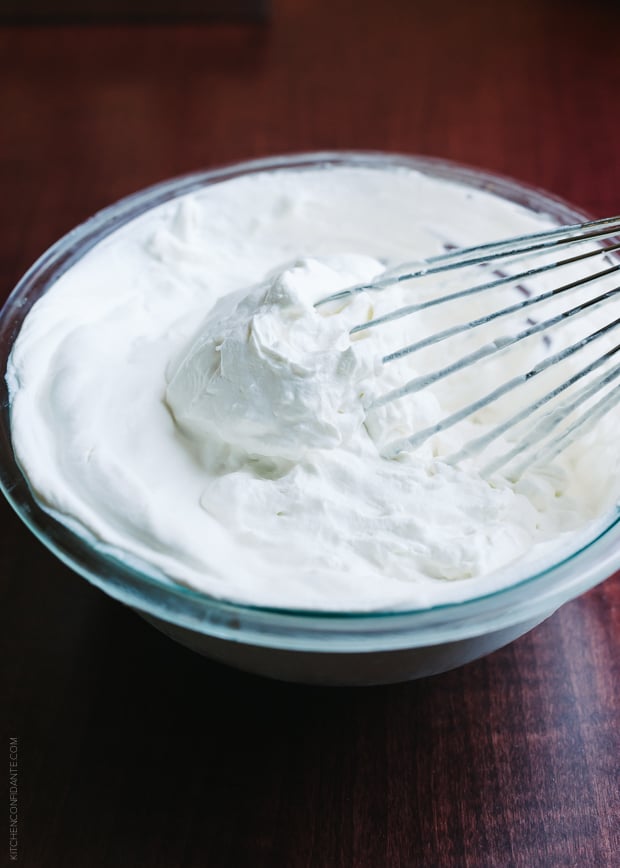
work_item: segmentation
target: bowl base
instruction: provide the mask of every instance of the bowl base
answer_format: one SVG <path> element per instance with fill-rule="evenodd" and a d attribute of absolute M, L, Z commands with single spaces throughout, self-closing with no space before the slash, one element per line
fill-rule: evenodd
<path fill-rule="evenodd" d="M 140 616 L 165 635 L 184 646 L 210 659 L 247 672 L 286 682 L 327 686 L 368 686 L 404 682 L 438 674 L 458 667 L 501 648 L 532 629 L 553 613 L 549 612 L 532 620 L 513 625 L 494 632 L 430 646 L 382 651 L 329 653 L 272 648 L 231 641 L 201 634 L 170 623 L 136 610 Z"/>

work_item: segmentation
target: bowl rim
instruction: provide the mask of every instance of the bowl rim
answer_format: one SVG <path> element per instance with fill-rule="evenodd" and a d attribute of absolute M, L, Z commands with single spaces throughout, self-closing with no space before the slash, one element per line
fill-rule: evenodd
<path fill-rule="evenodd" d="M 559 222 L 575 222 L 591 216 L 554 195 L 510 178 L 440 158 L 379 151 L 334 150 L 280 155 L 234 163 L 173 178 L 145 188 L 104 208 L 60 238 L 35 261 L 16 285 L 0 311 L 0 358 L 3 374 L 0 384 L 0 487 L 12 507 L 38 539 L 66 565 L 111 596 L 150 615 L 210 635 L 268 646 L 319 650 L 351 650 L 364 639 L 364 650 L 418 646 L 476 635 L 550 613 L 562 603 L 611 575 L 618 566 L 617 542 L 620 538 L 620 507 L 597 535 L 556 563 L 498 589 L 459 601 L 406 610 L 341 611 L 258 606 L 222 599 L 165 578 L 144 564 L 141 569 L 100 544 L 96 550 L 83 533 L 79 533 L 39 505 L 14 455 L 10 432 L 10 404 L 5 374 L 11 347 L 30 308 L 64 272 L 111 233 L 153 208 L 210 185 L 257 172 L 352 166 L 375 168 L 402 167 L 486 191 L 511 200 L 537 213 L 551 214 Z M 372 649 L 366 647 L 369 634 L 373 637 Z"/>

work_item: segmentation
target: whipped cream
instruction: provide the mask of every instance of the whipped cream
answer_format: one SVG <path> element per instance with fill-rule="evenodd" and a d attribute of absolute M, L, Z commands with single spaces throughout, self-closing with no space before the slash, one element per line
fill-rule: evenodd
<path fill-rule="evenodd" d="M 166 399 L 178 425 L 199 441 L 229 444 L 246 455 L 300 461 L 312 450 L 337 448 L 350 441 L 364 423 L 366 414 L 361 399 L 363 384 L 371 372 L 371 358 L 354 353 L 343 316 L 324 317 L 312 306 L 320 294 L 342 289 L 361 279 L 371 280 L 383 267 L 375 260 L 358 257 L 338 269 L 310 259 L 294 265 L 248 294 L 233 294 L 217 301 L 183 359 L 171 368 Z"/>
<path fill-rule="evenodd" d="M 314 302 L 345 287 L 372 282 L 400 264 L 442 252 L 448 244 L 466 245 L 548 228 L 550 220 L 498 197 L 401 168 L 329 167 L 257 173 L 216 184 L 153 209 L 107 237 L 60 277 L 31 310 L 15 343 L 8 367 L 13 441 L 17 457 L 40 504 L 102 547 L 141 565 L 166 581 L 181 582 L 215 596 L 256 605 L 343 610 L 415 608 L 465 599 L 506 585 L 590 537 L 613 508 L 618 494 L 617 413 L 608 415 L 561 455 L 514 480 L 508 471 L 482 476 L 480 466 L 512 445 L 510 431 L 483 452 L 454 466 L 444 459 L 588 361 L 588 353 L 464 421 L 430 437 L 418 450 L 393 453 L 393 443 L 429 426 L 544 357 L 549 348 L 540 336 L 411 395 L 380 405 L 381 396 L 491 340 L 524 327 L 526 312 L 383 365 L 384 354 L 490 309 L 487 295 L 425 310 L 386 325 L 352 334 L 351 328 L 394 309 L 474 282 L 471 272 L 431 278 L 318 306 Z M 566 345 L 588 330 L 581 319 L 553 332 L 554 347 Z M 492 310 L 518 300 L 520 289 L 498 289 Z M 557 277 L 545 277 L 532 292 L 557 284 Z M 595 311 L 586 322 L 609 321 L 603 311 Z"/>

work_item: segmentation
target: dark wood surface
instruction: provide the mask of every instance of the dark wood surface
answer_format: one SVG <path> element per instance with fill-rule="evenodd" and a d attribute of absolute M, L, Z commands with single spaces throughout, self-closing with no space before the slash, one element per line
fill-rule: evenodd
<path fill-rule="evenodd" d="M 0 507 L 1 556 L 2 729 L 6 755 L 10 736 L 19 738 L 19 863 L 30 868 L 190 868 L 476 866 L 620 866 L 620 583 L 614 578 L 566 606 L 536 630 L 499 652 L 451 673 L 410 684 L 370 689 L 316 689 L 274 683 L 225 669 L 176 646 L 54 560 L 3 503 Z M 5 294 L 43 248 L 97 209 L 141 187 L 176 174 L 256 155 L 335 147 L 372 148 L 438 155 L 508 174 L 552 191 L 599 215 L 620 212 L 620 9 L 616 2 L 459 2 L 274 0 L 270 22 L 258 25 L 5 28 L 0 34 L 0 287 Z M 4 819 L 0 856 L 10 864 Z"/>
<path fill-rule="evenodd" d="M 233 20 L 238 21 L 260 21 L 267 17 L 269 5 L 268 0 L 1 0 L 0 5 L 0 21 L 14 24 L 59 23 L 69 24 L 102 23 L 178 23 Z"/>

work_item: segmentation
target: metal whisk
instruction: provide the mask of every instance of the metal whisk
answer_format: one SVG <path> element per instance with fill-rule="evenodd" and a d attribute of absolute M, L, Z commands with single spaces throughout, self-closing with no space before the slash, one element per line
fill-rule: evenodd
<path fill-rule="evenodd" d="M 321 299 L 316 306 L 344 300 L 358 293 L 382 291 L 397 284 L 412 286 L 426 276 L 472 267 L 490 267 L 492 279 L 403 306 L 351 328 L 352 336 L 427 309 L 470 298 L 503 286 L 514 286 L 524 290 L 516 302 L 428 335 L 382 357 L 384 365 L 521 311 L 531 312 L 549 298 L 566 296 L 570 305 L 570 294 L 589 284 L 595 284 L 620 270 L 620 217 L 612 217 L 465 248 L 453 249 L 413 265 L 404 265 L 372 283 L 353 286 Z M 549 390 L 470 441 L 444 460 L 457 463 L 480 452 L 520 423 L 528 422 L 528 431 L 517 437 L 504 454 L 496 456 L 481 469 L 485 476 L 510 463 L 510 475 L 517 478 L 531 465 L 552 459 L 593 426 L 620 402 L 620 385 L 611 386 L 620 375 L 620 363 L 610 367 L 610 362 L 620 350 L 620 343 L 606 349 Z M 620 285 L 616 285 L 539 321 L 528 318 L 526 327 L 487 342 L 478 348 L 375 398 L 369 409 L 375 409 L 423 389 L 496 354 L 503 353 L 533 335 L 541 334 L 548 340 L 547 332 L 560 324 L 613 301 L 620 293 Z M 407 437 L 391 442 L 383 452 L 389 457 L 419 447 L 432 436 L 451 428 L 616 329 L 620 320 L 610 315 L 600 327 L 588 332 L 569 345 L 549 354 L 525 371 L 502 382 L 469 404 Z M 580 277 L 533 294 L 522 284 L 545 272 L 560 273 L 561 268 L 594 259 L 595 269 Z M 528 262 L 518 270 L 519 260 L 552 253 L 552 260 L 533 266 Z M 507 263 L 517 264 L 517 274 L 496 270 Z M 575 252 L 575 247 L 589 241 L 588 249 Z"/>

